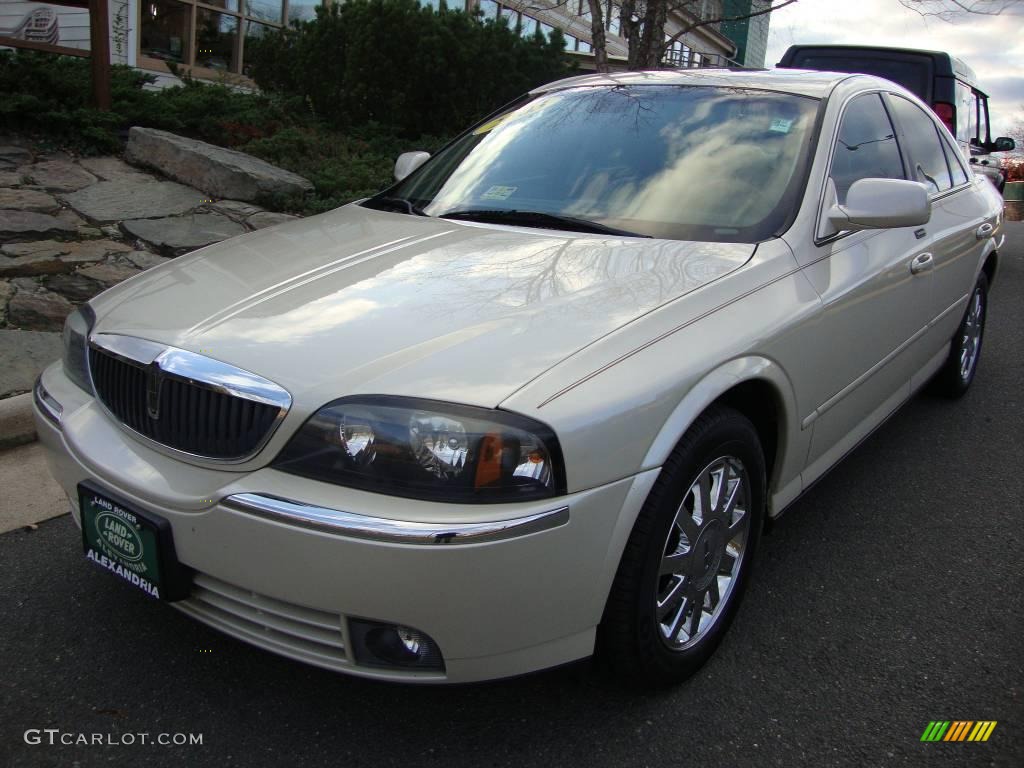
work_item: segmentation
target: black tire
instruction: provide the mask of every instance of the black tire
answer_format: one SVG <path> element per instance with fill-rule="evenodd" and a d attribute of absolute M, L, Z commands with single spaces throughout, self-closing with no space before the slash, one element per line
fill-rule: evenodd
<path fill-rule="evenodd" d="M 988 282 L 987 277 L 983 271 L 979 276 L 970 297 L 962 319 L 952 339 L 948 358 L 933 380 L 933 390 L 938 394 L 952 398 L 962 397 L 968 390 L 975 377 L 980 359 L 983 345 L 985 322 L 988 311 Z M 981 303 L 980 324 L 977 330 L 977 347 L 965 376 L 962 360 L 969 342 L 969 322 L 976 299 Z"/>
<path fill-rule="evenodd" d="M 734 617 L 750 575 L 753 559 L 763 527 L 765 502 L 765 461 L 757 433 L 750 421 L 734 409 L 714 405 L 695 421 L 667 460 L 636 521 L 622 556 L 598 631 L 596 656 L 599 663 L 625 683 L 646 688 L 656 688 L 679 683 L 694 674 L 714 652 Z M 693 531 L 700 531 L 690 545 L 676 522 L 677 511 L 688 502 L 698 477 L 725 456 L 734 458 L 730 471 L 739 478 L 738 466 L 745 472 L 747 492 L 744 501 L 749 520 L 742 552 L 729 585 L 721 593 L 718 575 L 728 566 L 728 553 L 715 560 L 706 541 L 715 514 L 707 516 Z M 701 611 L 696 622 L 703 627 L 703 616 L 710 620 L 707 630 L 696 629 L 683 648 L 678 646 L 680 635 L 667 630 L 656 614 L 656 602 L 675 585 L 682 592 L 697 590 L 713 569 L 714 593 L 720 596 L 721 611 L 711 616 L 705 605 L 706 596 L 694 597 L 690 611 L 699 599 Z M 690 567 L 707 571 L 697 576 L 661 575 L 661 565 L 666 553 L 684 550 L 705 553 L 687 561 Z M 719 525 L 717 547 L 724 533 Z M 686 615 L 684 603 L 678 614 Z M 739 514 L 727 513 L 722 520 Z"/>

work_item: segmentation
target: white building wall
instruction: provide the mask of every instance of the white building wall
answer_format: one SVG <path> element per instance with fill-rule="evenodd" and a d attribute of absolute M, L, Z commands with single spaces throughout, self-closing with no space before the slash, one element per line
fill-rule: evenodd
<path fill-rule="evenodd" d="M 0 0 L 0 36 L 44 42 L 75 48 L 89 50 L 89 31 L 88 10 L 82 9 L 47 5 L 43 3 L 27 2 L 20 0 Z"/>
<path fill-rule="evenodd" d="M 49 43 L 66 47 L 90 50 L 89 10 L 22 0 L 0 0 L 0 36 Z M 109 0 L 110 49 L 112 63 L 135 65 L 136 60 L 135 30 L 137 15 L 137 0 Z"/>

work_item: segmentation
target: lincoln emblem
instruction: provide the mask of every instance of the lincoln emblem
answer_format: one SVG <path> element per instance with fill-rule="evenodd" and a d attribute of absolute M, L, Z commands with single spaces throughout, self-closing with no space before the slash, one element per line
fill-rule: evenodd
<path fill-rule="evenodd" d="M 160 398 L 160 393 L 163 380 L 163 375 L 158 363 L 154 362 L 149 368 L 147 372 L 147 412 L 150 418 L 154 420 L 159 420 Z"/>

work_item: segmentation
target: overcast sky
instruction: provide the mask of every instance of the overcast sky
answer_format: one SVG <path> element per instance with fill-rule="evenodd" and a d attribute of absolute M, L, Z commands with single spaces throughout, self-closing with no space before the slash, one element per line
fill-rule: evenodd
<path fill-rule="evenodd" d="M 945 51 L 961 59 L 976 72 L 981 88 L 989 94 L 994 137 L 1003 134 L 1014 123 L 1024 121 L 1024 2 L 1017 3 L 1017 9 L 999 16 L 966 16 L 952 24 L 933 18 L 925 18 L 903 7 L 898 0 L 801 0 L 771 14 L 766 66 L 773 66 L 790 44 L 801 43 L 867 44 L 918 48 Z"/>

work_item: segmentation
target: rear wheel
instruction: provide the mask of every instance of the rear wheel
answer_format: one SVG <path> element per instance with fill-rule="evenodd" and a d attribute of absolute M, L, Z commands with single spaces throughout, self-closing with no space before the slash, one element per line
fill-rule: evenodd
<path fill-rule="evenodd" d="M 985 273 L 981 273 L 969 299 L 963 319 L 952 339 L 949 356 L 946 362 L 935 377 L 935 387 L 938 392 L 947 396 L 957 398 L 965 394 L 974 379 L 981 353 L 987 309 L 988 281 Z"/>
<path fill-rule="evenodd" d="M 665 686 L 688 678 L 710 657 L 733 619 L 750 572 L 752 560 L 763 524 L 765 485 L 764 457 L 754 426 L 734 409 L 714 406 L 698 418 L 667 461 L 633 528 L 615 579 L 598 634 L 598 656 L 619 678 L 645 686 Z"/>

